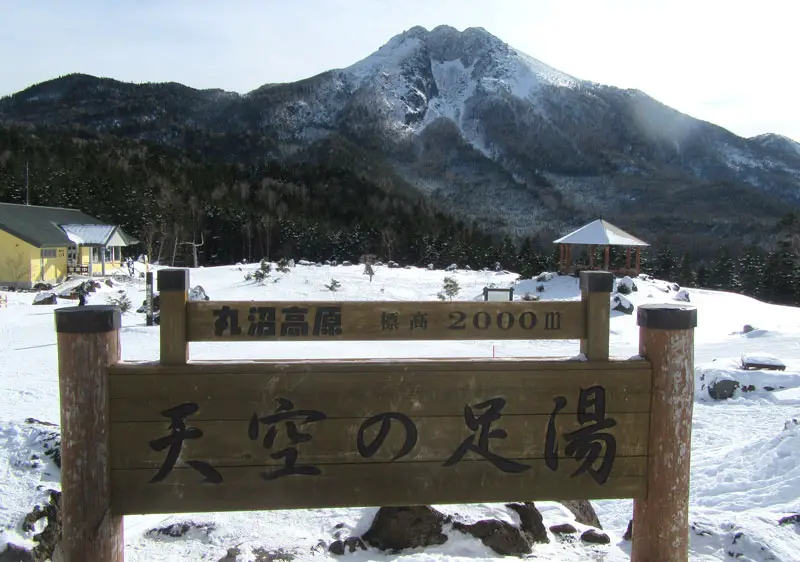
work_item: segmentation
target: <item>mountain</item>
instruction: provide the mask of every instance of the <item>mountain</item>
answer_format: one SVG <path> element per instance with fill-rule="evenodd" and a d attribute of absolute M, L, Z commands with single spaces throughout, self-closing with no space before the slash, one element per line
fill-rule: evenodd
<path fill-rule="evenodd" d="M 268 84 L 244 95 L 218 90 L 197 90 L 173 83 L 137 85 L 83 75 L 71 75 L 39 84 L 0 101 L 0 123 L 93 135 L 114 136 L 165 145 L 242 166 L 268 161 L 345 167 L 384 190 L 427 196 L 451 213 L 497 232 L 551 236 L 601 215 L 645 238 L 668 235 L 690 244 L 731 236 L 756 241 L 766 226 L 800 203 L 800 144 L 773 134 L 744 139 L 718 126 L 692 118 L 662 104 L 642 92 L 599 85 L 567 75 L 515 49 L 483 29 L 440 26 L 430 31 L 418 26 L 401 33 L 366 58 L 346 68 L 332 70 L 296 83 Z"/>

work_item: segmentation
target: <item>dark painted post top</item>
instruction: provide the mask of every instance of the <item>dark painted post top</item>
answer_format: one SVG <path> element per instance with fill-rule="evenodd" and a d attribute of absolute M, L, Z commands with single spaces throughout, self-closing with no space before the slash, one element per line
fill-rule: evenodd
<path fill-rule="evenodd" d="M 56 333 L 90 334 L 95 333 L 104 333 L 119 330 L 121 323 L 121 312 L 118 307 L 107 305 L 91 305 L 82 307 L 78 306 L 62 308 L 55 310 Z"/>
<path fill-rule="evenodd" d="M 675 304 L 666 303 L 662 304 L 646 304 L 638 307 L 637 316 L 637 325 L 644 328 L 666 330 L 686 330 L 695 328 L 697 325 L 697 311 L 696 307 L 680 304 Z"/>
<path fill-rule="evenodd" d="M 164 291 L 183 291 L 187 290 L 189 282 L 187 269 L 165 269 L 157 271 L 157 288 L 159 292 Z"/>
<path fill-rule="evenodd" d="M 593 293 L 597 292 L 602 293 L 610 293 L 613 291 L 614 277 L 613 273 L 602 271 L 582 271 L 580 274 L 580 290 L 583 292 Z"/>

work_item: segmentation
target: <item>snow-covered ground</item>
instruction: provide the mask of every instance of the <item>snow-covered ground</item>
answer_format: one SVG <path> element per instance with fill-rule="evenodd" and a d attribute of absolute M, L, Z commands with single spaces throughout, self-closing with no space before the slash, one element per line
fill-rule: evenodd
<path fill-rule="evenodd" d="M 778 525 L 780 518 L 800 512 L 800 426 L 790 420 L 800 420 L 800 309 L 768 305 L 740 295 L 689 289 L 691 303 L 699 308 L 696 335 L 697 388 L 693 427 L 691 499 L 691 560 L 800 561 L 800 524 Z M 56 428 L 25 420 L 59 423 L 56 335 L 53 326 L 53 308 L 73 304 L 62 299 L 57 306 L 32 306 L 32 293 L 5 293 L 9 304 L 0 310 L 0 553 L 7 542 L 30 547 L 37 528 L 24 532 L 20 522 L 33 507 L 46 501 L 48 489 L 59 487 L 59 471 L 45 454 L 49 434 Z M 125 517 L 126 561 L 186 560 L 221 560 L 230 548 L 239 547 L 241 560 L 253 560 L 259 547 L 295 560 L 335 558 L 319 542 L 331 543 L 336 533 L 357 534 L 367 529 L 377 508 L 360 508 Z M 244 273 L 258 265 L 192 269 L 191 286 L 202 285 L 212 300 L 434 300 L 446 275 L 456 277 L 462 289 L 457 299 L 481 300 L 483 286 L 515 287 L 515 299 L 529 292 L 545 299 L 578 299 L 578 281 L 571 277 L 557 277 L 545 282 L 519 280 L 516 274 L 459 270 L 450 272 L 379 267 L 371 284 L 361 266 L 295 266 L 288 274 L 275 273 L 263 286 L 244 280 Z M 397 342 L 190 344 L 191 359 L 397 357 L 576 356 L 578 341 L 538 341 Z M 593 501 L 605 532 L 611 536 L 611 545 L 589 547 L 553 539 L 534 548 L 536 560 L 628 560 L 630 544 L 621 539 L 631 516 L 632 501 Z M 373 549 L 344 556 L 349 560 L 486 560 L 500 558 L 474 538 L 452 531 L 446 545 L 391 556 Z M 144 326 L 144 315 L 130 312 L 123 316 L 122 353 L 124 360 L 158 359 L 158 329 Z M 611 355 L 622 358 L 638 354 L 638 332 L 635 317 L 613 312 L 611 323 Z M 516 516 L 499 503 L 435 507 L 468 523 L 489 517 L 515 521 Z M 675 293 L 665 282 L 636 280 L 638 290 L 626 297 L 634 304 L 671 302 Z M 742 354 L 776 356 L 786 367 L 785 371 L 740 371 Z M 147 530 L 187 520 L 213 525 L 177 538 L 152 537 Z M 743 383 L 730 400 L 714 401 L 708 396 L 707 383 L 726 377 Z M 538 502 L 546 526 L 568 521 L 585 530 L 560 503 Z M 119 289 L 106 287 L 89 297 L 89 304 L 102 304 Z M 144 298 L 144 286 L 126 288 L 136 309 Z M 339 292 L 332 292 L 324 287 L 333 277 L 342 283 Z M 744 333 L 746 323 L 756 329 Z"/>

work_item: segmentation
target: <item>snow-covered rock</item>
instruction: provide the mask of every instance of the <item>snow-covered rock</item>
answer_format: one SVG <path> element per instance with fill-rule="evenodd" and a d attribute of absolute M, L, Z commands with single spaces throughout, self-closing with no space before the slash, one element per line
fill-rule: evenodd
<path fill-rule="evenodd" d="M 685 289 L 681 289 L 677 291 L 673 297 L 674 300 L 682 302 L 690 302 L 690 297 L 689 292 Z"/>
<path fill-rule="evenodd" d="M 34 297 L 32 304 L 37 305 L 53 305 L 58 304 L 57 296 L 54 292 L 45 291 L 37 293 Z"/>
<path fill-rule="evenodd" d="M 193 301 L 206 301 L 210 300 L 203 287 L 198 285 L 189 290 L 188 295 L 188 300 Z"/>
<path fill-rule="evenodd" d="M 620 294 L 614 294 L 611 298 L 611 310 L 621 312 L 625 314 L 631 315 L 633 313 L 635 306 L 629 299 L 624 296 Z"/>

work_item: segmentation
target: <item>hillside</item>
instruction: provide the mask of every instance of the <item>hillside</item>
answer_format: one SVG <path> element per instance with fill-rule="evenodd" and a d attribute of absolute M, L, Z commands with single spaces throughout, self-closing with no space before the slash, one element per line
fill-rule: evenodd
<path fill-rule="evenodd" d="M 693 418 L 690 512 L 690 560 L 700 562 L 737 559 L 753 562 L 789 562 L 797 559 L 800 537 L 791 517 L 799 515 L 800 452 L 800 350 L 797 345 L 800 314 L 797 308 L 770 305 L 739 295 L 704 289 L 688 289 L 691 304 L 698 308 L 698 326 L 695 332 L 696 391 Z M 373 548 L 337 557 L 327 551 L 335 539 L 362 535 L 371 524 L 378 507 L 254 512 L 169 514 L 125 517 L 125 558 L 131 562 L 183 561 L 244 562 L 271 560 L 419 561 L 505 560 L 480 541 L 445 525 L 445 544 L 392 554 Z M 0 331 L 6 348 L 1 357 L 0 438 L 0 553 L 7 542 L 30 548 L 46 521 L 27 531 L 21 521 L 36 505 L 46 505 L 50 489 L 60 490 L 61 473 L 46 452 L 57 436 L 60 410 L 53 306 L 33 306 L 31 293 L 3 293 L 9 305 L 0 309 Z M 539 282 L 506 272 L 375 267 L 375 276 L 371 282 L 361 266 L 298 265 L 285 273 L 274 273 L 264 285 L 244 278 L 257 264 L 190 269 L 191 286 L 202 285 L 212 300 L 258 300 L 309 301 L 358 300 L 421 301 L 435 299 L 445 276 L 454 276 L 461 288 L 456 300 L 479 300 L 484 286 L 514 287 L 517 300 L 541 284 L 543 300 L 579 300 L 577 279 L 565 276 Z M 192 342 L 192 361 L 308 358 L 499 357 L 575 357 L 580 349 L 576 340 L 321 342 L 270 342 L 260 343 Z M 576 537 L 547 531 L 549 543 L 535 543 L 529 556 L 544 562 L 628 561 L 631 543 L 622 539 L 632 512 L 631 500 L 593 501 L 609 545 L 587 545 Z M 159 357 L 158 327 L 145 327 L 144 315 L 131 312 L 122 315 L 121 352 L 124 361 L 153 361 Z M 610 351 L 613 358 L 624 359 L 639 354 L 636 314 L 611 313 Z M 501 503 L 433 506 L 463 523 L 495 518 L 519 526 L 519 517 Z M 667 281 L 636 279 L 637 291 L 627 296 L 633 304 L 676 302 Z M 568 522 L 581 533 L 589 528 L 557 502 L 535 502 L 547 528 Z M 774 354 L 786 364 L 786 371 L 741 371 L 739 361 L 743 354 Z M 736 379 L 754 387 L 738 389 L 730 400 L 711 400 L 707 386 L 719 379 Z M 118 297 L 120 288 L 103 286 L 89 297 L 89 304 L 106 304 L 108 297 Z M 145 297 L 142 284 L 121 287 L 137 306 Z M 335 293 L 326 288 L 333 278 L 342 284 Z M 241 554 L 225 558 L 234 547 Z M 756 329 L 744 334 L 745 323 Z M 59 307 L 73 303 L 60 298 Z M 171 527 L 175 536 L 164 536 Z"/>
<path fill-rule="evenodd" d="M 641 92 L 594 84 L 565 74 L 517 50 L 481 28 L 458 31 L 444 25 L 429 31 L 418 26 L 398 35 L 360 62 L 294 83 L 268 84 L 244 95 L 218 90 L 196 90 L 177 84 L 134 84 L 76 74 L 41 83 L 0 101 L 0 123 L 72 135 L 89 135 L 102 139 L 113 137 L 162 145 L 189 155 L 250 170 L 269 162 L 343 168 L 373 185 L 410 195 L 423 194 L 452 214 L 494 233 L 522 236 L 540 235 L 547 240 L 600 215 L 646 238 L 667 235 L 678 243 L 700 245 L 695 237 L 706 234 L 710 240 L 734 236 L 742 243 L 758 241 L 766 225 L 800 204 L 800 153 L 795 142 L 772 134 L 748 139 L 673 110 Z"/>

